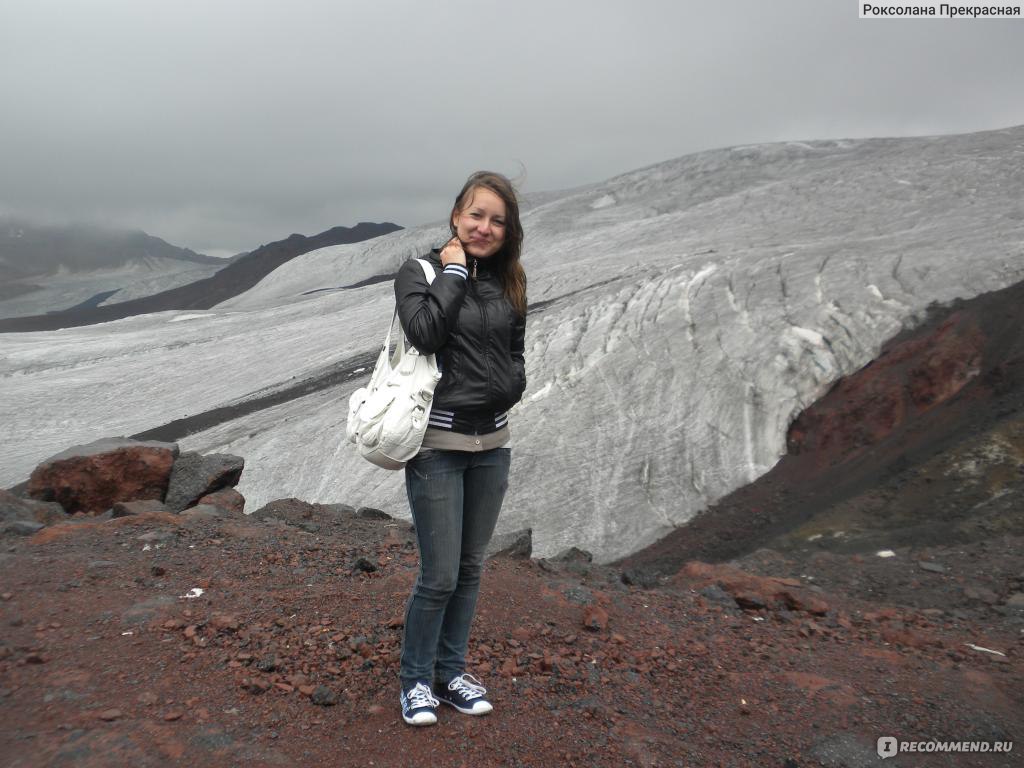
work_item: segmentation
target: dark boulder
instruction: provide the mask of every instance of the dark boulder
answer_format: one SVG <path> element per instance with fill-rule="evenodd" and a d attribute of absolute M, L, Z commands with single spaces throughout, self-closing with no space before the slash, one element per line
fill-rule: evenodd
<path fill-rule="evenodd" d="M 244 467 L 244 458 L 227 454 L 215 454 L 203 455 L 196 452 L 185 452 L 180 455 L 174 463 L 165 502 L 172 511 L 182 511 L 198 503 L 201 498 L 225 488 L 234 487 L 238 482 Z"/>
<path fill-rule="evenodd" d="M 522 530 L 501 534 L 494 535 L 491 540 L 486 550 L 486 557 L 503 556 L 513 558 L 530 559 L 532 552 L 532 529 L 528 528 Z"/>
<path fill-rule="evenodd" d="M 391 515 L 381 510 L 369 507 L 361 507 L 356 511 L 356 516 L 364 519 L 387 520 L 393 519 Z"/>
<path fill-rule="evenodd" d="M 593 560 L 593 556 L 591 552 L 572 546 L 552 558 L 552 562 L 590 564 Z"/>
<path fill-rule="evenodd" d="M 31 499 L 22 498 L 8 491 L 0 489 L 0 522 L 19 520 L 25 520 L 39 522 L 45 525 L 61 522 L 67 518 L 67 514 L 57 502 L 42 502 Z"/>
<path fill-rule="evenodd" d="M 271 501 L 251 514 L 254 519 L 264 519 L 273 518 L 296 526 L 303 521 L 311 521 L 317 510 L 317 506 L 294 498 L 286 498 Z"/>
<path fill-rule="evenodd" d="M 15 519 L 0 523 L 0 534 L 5 535 L 13 535 L 28 536 L 33 534 L 45 527 L 42 523 L 32 520 L 23 520 Z"/>
<path fill-rule="evenodd" d="M 647 589 L 655 587 L 659 584 L 659 578 L 657 573 L 649 569 L 642 567 L 625 569 L 620 575 L 621 580 L 624 584 L 643 588 Z"/>

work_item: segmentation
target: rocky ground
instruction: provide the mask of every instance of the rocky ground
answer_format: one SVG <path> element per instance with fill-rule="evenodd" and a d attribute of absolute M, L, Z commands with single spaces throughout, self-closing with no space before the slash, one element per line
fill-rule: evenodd
<path fill-rule="evenodd" d="M 403 608 L 418 560 L 409 524 L 373 511 L 284 500 L 243 516 L 229 488 L 182 513 L 135 508 L 112 520 L 82 515 L 42 528 L 19 522 L 0 542 L 0 764 L 7 766 L 293 765 L 580 766 L 877 766 L 876 739 L 1015 742 L 1010 754 L 901 754 L 884 762 L 896 766 L 1018 766 L 1024 746 L 1024 369 L 1024 287 L 1018 286 L 933 313 L 930 322 L 890 344 L 875 363 L 841 383 L 793 424 L 789 454 L 773 471 L 654 546 L 612 566 L 596 566 L 579 550 L 552 561 L 500 555 L 488 561 L 469 659 L 471 671 L 485 681 L 497 709 L 479 720 L 444 709 L 436 728 L 410 729 L 399 718 L 396 677 Z M 173 466 L 213 460 L 181 455 Z"/>
<path fill-rule="evenodd" d="M 295 765 L 407 765 L 413 756 L 432 765 L 874 766 L 876 737 L 1011 740 L 1020 735 L 1024 705 L 1024 606 L 998 613 L 982 592 L 973 610 L 943 604 L 952 586 L 981 559 L 990 567 L 1016 562 L 1018 579 L 1007 585 L 1021 592 L 1021 539 L 1011 537 L 942 561 L 946 573 L 925 569 L 907 553 L 883 561 L 827 552 L 803 562 L 762 550 L 737 567 L 692 563 L 648 588 L 623 583 L 620 569 L 594 566 L 580 553 L 557 562 L 497 556 L 488 563 L 469 662 L 493 695 L 495 714 L 477 719 L 442 710 L 438 727 L 412 730 L 399 720 L 396 680 L 402 610 L 418 563 L 408 523 L 357 515 L 351 508 L 278 503 L 256 515 L 148 513 L 101 522 L 85 520 L 50 527 L 26 539 L 8 539 L 2 558 L 0 680 L 3 717 L 0 748 L 6 766 Z M 901 755 L 892 765 L 1012 765 L 1008 758 L 992 755 Z M 866 585 L 916 582 L 915 594 L 938 607 L 918 608 L 872 594 Z"/>

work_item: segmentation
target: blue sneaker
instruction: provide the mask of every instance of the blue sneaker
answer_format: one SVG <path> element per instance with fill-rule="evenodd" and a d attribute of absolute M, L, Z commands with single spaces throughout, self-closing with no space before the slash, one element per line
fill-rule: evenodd
<path fill-rule="evenodd" d="M 400 701 L 402 708 L 402 715 L 405 722 L 410 725 L 419 726 L 431 725 L 437 722 L 436 712 L 439 702 L 432 694 L 430 687 L 426 683 L 418 682 L 410 689 L 401 691 Z"/>
<path fill-rule="evenodd" d="M 493 706 L 485 698 L 486 690 L 479 681 L 471 675 L 465 673 L 452 679 L 446 684 L 435 684 L 435 695 L 441 701 L 468 715 L 485 715 L 493 711 Z"/>

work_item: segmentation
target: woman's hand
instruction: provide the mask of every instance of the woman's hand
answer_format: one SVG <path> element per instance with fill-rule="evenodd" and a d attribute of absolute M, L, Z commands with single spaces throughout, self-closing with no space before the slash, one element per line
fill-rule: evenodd
<path fill-rule="evenodd" d="M 452 264 L 458 264 L 463 266 L 467 266 L 466 257 L 461 242 L 457 237 L 453 237 L 442 249 L 440 253 L 441 262 L 443 267 Z"/>

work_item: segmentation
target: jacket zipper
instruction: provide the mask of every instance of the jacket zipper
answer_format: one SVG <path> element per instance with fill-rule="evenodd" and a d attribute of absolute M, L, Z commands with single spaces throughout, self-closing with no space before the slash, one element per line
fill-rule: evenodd
<path fill-rule="evenodd" d="M 487 386 L 489 395 L 493 392 L 492 377 L 492 370 L 489 355 L 489 328 L 487 320 L 485 303 L 481 299 L 479 293 L 474 285 L 472 291 L 477 302 L 479 309 L 483 331 L 483 341 L 482 345 L 487 373 Z M 476 268 L 477 260 L 473 259 L 473 278 L 476 282 Z M 474 434 L 479 434 L 478 428 L 474 428 Z"/>

